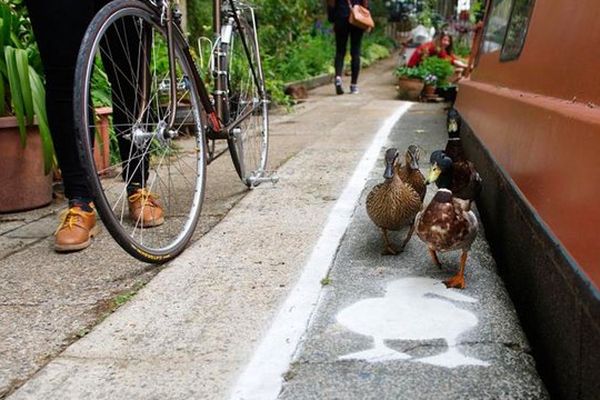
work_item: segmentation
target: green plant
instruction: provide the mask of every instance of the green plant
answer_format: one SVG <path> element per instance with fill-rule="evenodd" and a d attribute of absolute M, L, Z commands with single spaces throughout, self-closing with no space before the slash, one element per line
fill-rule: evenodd
<path fill-rule="evenodd" d="M 18 0 L 1 0 L 0 7 L 0 116 L 14 115 L 18 122 L 21 144 L 25 148 L 27 135 L 26 126 L 33 123 L 36 116 L 42 143 L 45 173 L 49 173 L 55 163 L 54 150 L 47 118 L 45 103 L 45 90 L 42 78 L 42 67 L 39 52 L 32 34 L 31 26 L 24 5 Z"/>
<path fill-rule="evenodd" d="M 400 66 L 395 71 L 396 76 L 403 78 L 414 79 L 418 79 L 422 80 L 428 72 L 420 66 L 414 67 Z"/>
<path fill-rule="evenodd" d="M 448 80 L 454 72 L 454 68 L 449 60 L 442 59 L 438 57 L 426 57 L 421 64 L 421 68 L 428 74 L 433 75 L 437 77 L 437 87 L 444 88 L 449 86 Z"/>

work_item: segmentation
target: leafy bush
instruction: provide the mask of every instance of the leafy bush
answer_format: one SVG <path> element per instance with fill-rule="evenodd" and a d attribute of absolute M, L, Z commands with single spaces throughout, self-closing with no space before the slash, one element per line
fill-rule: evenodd
<path fill-rule="evenodd" d="M 424 79 L 425 75 L 428 73 L 425 69 L 420 66 L 413 67 L 401 66 L 396 69 L 395 72 L 396 76 L 411 79 Z"/>
<path fill-rule="evenodd" d="M 452 75 L 454 73 L 454 69 L 450 61 L 436 57 L 426 57 L 421 64 L 421 68 L 428 74 L 431 74 L 437 77 L 437 86 L 443 88 L 449 86 L 448 80 Z"/>

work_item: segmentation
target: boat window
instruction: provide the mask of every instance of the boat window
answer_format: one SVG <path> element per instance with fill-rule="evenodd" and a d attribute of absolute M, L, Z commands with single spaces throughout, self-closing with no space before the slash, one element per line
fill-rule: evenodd
<path fill-rule="evenodd" d="M 507 61 L 514 60 L 518 58 L 523 48 L 528 28 L 529 22 L 535 2 L 535 0 L 515 0 L 504 42 L 500 57 L 500 61 Z"/>
<path fill-rule="evenodd" d="M 506 33 L 509 20 L 513 4 L 513 0 L 492 0 L 491 6 L 489 12 L 481 48 L 482 53 L 489 53 L 499 51 L 502 47 Z"/>

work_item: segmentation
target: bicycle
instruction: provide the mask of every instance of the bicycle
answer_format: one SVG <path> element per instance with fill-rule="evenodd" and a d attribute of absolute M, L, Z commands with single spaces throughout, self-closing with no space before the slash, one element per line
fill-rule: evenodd
<path fill-rule="evenodd" d="M 144 262 L 163 263 L 179 255 L 191 239 L 199 219 L 203 201 L 207 165 L 228 150 L 237 173 L 247 187 L 252 188 L 265 181 L 275 182 L 277 178 L 266 171 L 268 144 L 268 104 L 257 36 L 256 18 L 252 7 L 238 0 L 213 0 L 213 28 L 215 39 L 211 52 L 211 65 L 208 78 L 212 79 L 212 93 L 201 76 L 181 28 L 181 16 L 176 3 L 170 0 L 114 0 L 103 7 L 91 22 L 83 39 L 76 66 L 74 94 L 74 112 L 80 156 L 97 210 L 106 228 L 123 249 Z M 165 213 L 156 227 L 144 226 L 144 219 L 130 220 L 127 200 L 135 190 L 143 199 L 158 198 Z M 102 107 L 111 107 L 112 113 L 107 125 L 111 134 L 108 143 L 101 142 L 98 112 Z M 113 162 L 107 167 L 98 167 L 94 155 L 108 149 Z M 227 148 L 216 151 L 215 141 L 227 140 Z"/>

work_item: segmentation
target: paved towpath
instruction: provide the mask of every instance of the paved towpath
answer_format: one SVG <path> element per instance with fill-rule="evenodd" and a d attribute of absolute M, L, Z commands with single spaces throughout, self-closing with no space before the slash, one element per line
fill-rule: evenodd
<path fill-rule="evenodd" d="M 396 398 L 398 393 L 431 393 L 469 399 L 474 392 L 482 398 L 545 398 L 545 391 L 535 372 L 527 345 L 483 241 L 479 239 L 467 273 L 469 287 L 461 294 L 475 301 L 459 302 L 424 289 L 426 293 L 470 314 L 478 321 L 476 329 L 457 333 L 454 343 L 458 354 L 482 364 L 452 368 L 424 363 L 418 359 L 443 354 L 449 334 L 407 344 L 405 336 L 384 335 L 384 345 L 398 354 L 405 352 L 407 360 L 358 359 L 340 360 L 343 356 L 368 350 L 374 342 L 368 332 L 359 332 L 335 320 L 342 309 L 369 299 L 384 299 L 398 293 L 405 277 L 424 277 L 410 288 L 432 285 L 446 275 L 431 268 L 416 237 L 403 255 L 382 259 L 378 232 L 365 217 L 360 197 L 365 184 L 372 185 L 381 173 L 380 155 L 388 137 L 401 148 L 416 140 L 427 149 L 443 146 L 442 109 L 435 105 L 413 105 L 394 100 L 392 60 L 364 73 L 361 95 L 334 97 L 329 86 L 313 91 L 311 99 L 293 114 L 274 120 L 274 140 L 300 149 L 281 159 L 280 184 L 262 186 L 237 200 L 231 211 L 176 260 L 165 267 L 135 297 L 51 361 L 8 398 L 12 399 L 256 399 L 291 398 L 330 399 Z M 443 258 L 453 268 L 454 257 Z"/>

